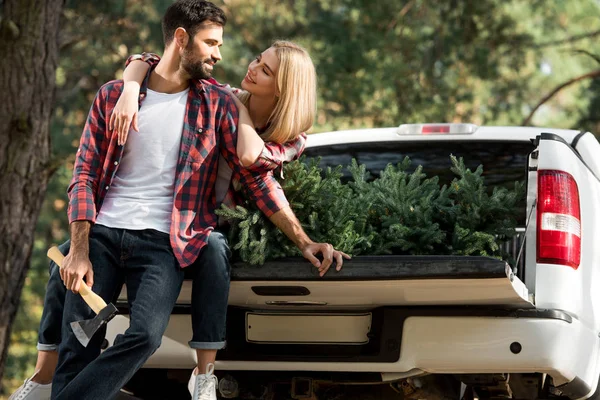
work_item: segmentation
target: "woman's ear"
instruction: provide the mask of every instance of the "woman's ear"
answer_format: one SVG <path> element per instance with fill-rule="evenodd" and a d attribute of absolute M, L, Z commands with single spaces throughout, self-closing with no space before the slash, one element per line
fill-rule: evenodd
<path fill-rule="evenodd" d="M 177 45 L 180 49 L 184 49 L 188 45 L 189 37 L 188 33 L 187 32 L 184 28 L 180 27 L 179 27 L 175 30 L 174 37 L 175 41 Z"/>

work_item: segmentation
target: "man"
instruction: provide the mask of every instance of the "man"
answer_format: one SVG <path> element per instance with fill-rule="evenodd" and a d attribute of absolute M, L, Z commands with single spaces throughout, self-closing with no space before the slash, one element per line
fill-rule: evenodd
<path fill-rule="evenodd" d="M 319 269 L 327 270 L 335 253 L 330 245 L 312 243 L 292 213 L 279 186 L 271 175 L 254 175 L 240 167 L 236 154 L 237 111 L 227 93 L 220 88 L 196 82 L 209 77 L 214 64 L 219 60 L 225 16 L 219 8 L 205 1 L 181 0 L 169 7 L 162 22 L 166 47 L 162 60 L 144 85 L 139 119 L 142 138 L 131 137 L 125 149 L 117 144 L 117 136 L 107 131 L 108 118 L 122 89 L 122 81 L 109 82 L 101 88 L 91 108 L 78 151 L 73 180 L 69 189 L 69 218 L 71 225 L 71 247 L 60 273 L 66 287 L 75 293 L 66 294 L 57 370 L 53 379 L 52 397 L 58 399 L 111 399 L 158 347 L 182 283 L 183 274 L 180 268 L 199 263 L 210 266 L 221 275 L 206 283 L 204 296 L 226 309 L 228 284 L 228 248 L 223 236 L 213 231 L 216 224 L 214 186 L 219 155 L 223 156 L 240 179 L 247 193 L 274 223 L 287 234 L 314 264 L 319 265 L 314 255 L 323 252 L 324 260 Z M 92 318 L 92 312 L 76 293 L 83 277 L 96 292 L 109 302 L 118 294 L 123 283 L 127 284 L 130 307 L 130 326 L 124 335 L 119 335 L 112 346 L 99 356 L 103 334 L 96 335 L 85 349 L 78 343 L 69 326 L 70 322 Z M 216 398 L 213 374 L 198 374 L 194 398 Z M 199 364 L 200 369 L 213 363 L 220 339 L 207 342 Z"/>

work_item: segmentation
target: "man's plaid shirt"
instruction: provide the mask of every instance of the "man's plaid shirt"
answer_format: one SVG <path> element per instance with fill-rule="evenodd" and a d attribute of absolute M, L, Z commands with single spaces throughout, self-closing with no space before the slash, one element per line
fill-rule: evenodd
<path fill-rule="evenodd" d="M 170 232 L 171 244 L 175 255 L 182 267 L 188 266 L 194 262 L 217 223 L 215 192 L 219 155 L 223 156 L 233 171 L 234 179 L 238 179 L 249 198 L 253 200 L 261 211 L 270 216 L 288 205 L 283 191 L 271 172 L 263 173 L 241 168 L 236 151 L 238 114 L 234 103 L 227 91 L 215 85 L 189 81 L 190 85 L 174 187 L 174 200 Z M 122 81 L 111 81 L 101 87 L 94 100 L 86 122 L 75 161 L 73 178 L 68 190 L 69 200 L 68 216 L 70 222 L 84 220 L 94 222 L 119 166 L 123 153 L 123 146 L 117 145 L 117 134 L 107 130 L 110 116 L 122 91 Z M 140 103 L 146 97 L 148 76 L 140 90 Z"/>

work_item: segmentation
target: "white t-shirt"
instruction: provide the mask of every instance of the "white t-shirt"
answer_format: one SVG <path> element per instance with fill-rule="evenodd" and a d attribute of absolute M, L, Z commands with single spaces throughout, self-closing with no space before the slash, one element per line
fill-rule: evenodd
<path fill-rule="evenodd" d="M 139 132 L 130 129 L 122 158 L 111 186 L 108 190 L 97 218 L 96 223 L 110 227 L 135 230 L 154 229 L 166 233 L 170 233 L 171 217 L 173 205 L 175 176 L 179 153 L 188 93 L 189 89 L 179 93 L 170 94 L 160 93 L 149 89 L 138 114 Z"/>

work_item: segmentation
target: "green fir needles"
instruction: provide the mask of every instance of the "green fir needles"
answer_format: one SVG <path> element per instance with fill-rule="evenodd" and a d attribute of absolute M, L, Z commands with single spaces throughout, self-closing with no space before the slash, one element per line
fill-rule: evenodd
<path fill-rule="evenodd" d="M 440 185 L 438 177 L 427 177 L 422 165 L 411 171 L 408 157 L 397 165 L 388 165 L 377 179 L 372 179 L 365 167 L 357 164 L 355 160 L 347 168 L 353 178 L 347 183 L 342 182 L 341 166 L 323 171 L 315 160 L 307 164 L 298 161 L 285 165 L 285 178 L 281 183 L 292 208 L 309 236 L 315 241 L 331 243 L 337 249 L 353 255 L 397 254 L 402 255 L 473 255 L 488 256 L 510 260 L 508 254 L 503 254 L 500 244 L 514 237 L 518 204 L 525 194 L 524 183 L 516 181 L 512 189 L 496 187 L 489 191 L 484 182 L 482 165 L 472 172 L 461 159 L 451 156 L 451 170 L 456 176 L 449 185 Z M 249 264 L 262 264 L 268 259 L 300 255 L 299 250 L 248 201 L 234 209 L 222 208 L 216 212 L 230 223 L 229 239 L 236 257 Z"/>

